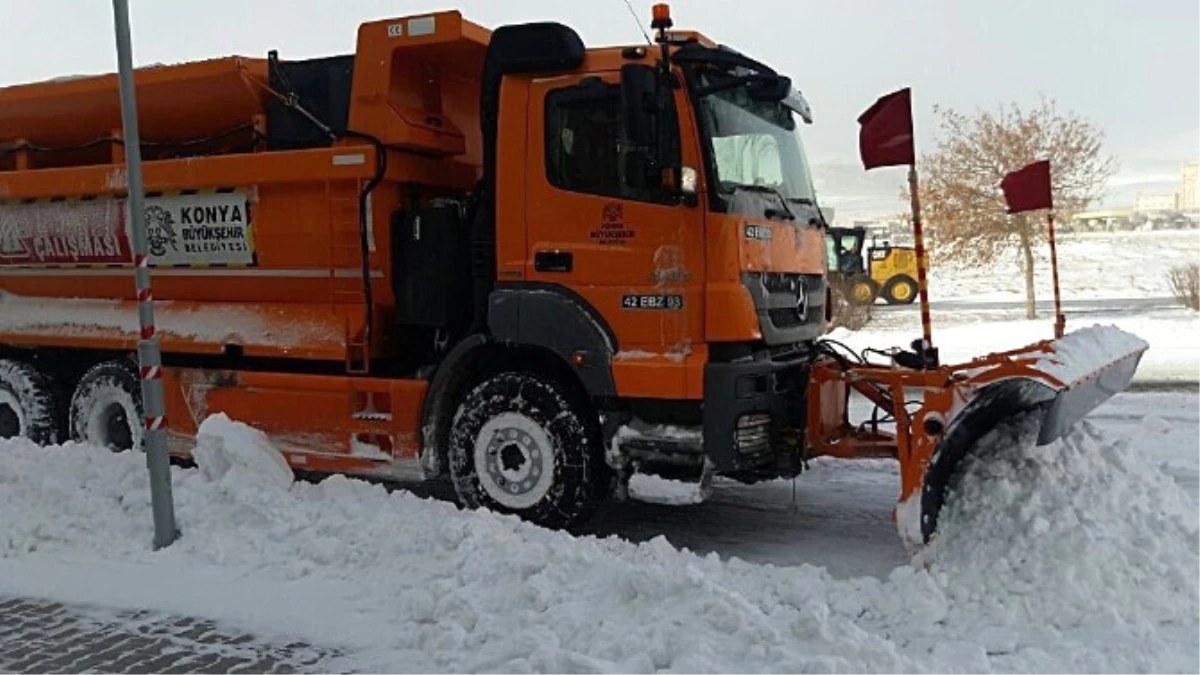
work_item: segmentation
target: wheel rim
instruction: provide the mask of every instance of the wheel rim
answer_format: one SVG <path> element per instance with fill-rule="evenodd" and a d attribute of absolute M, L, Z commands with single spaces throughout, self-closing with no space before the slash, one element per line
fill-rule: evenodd
<path fill-rule="evenodd" d="M 482 428 L 476 438 L 474 456 L 476 471 L 481 485 L 490 497 L 502 506 L 512 509 L 527 509 L 538 503 L 548 493 L 553 482 L 554 451 L 548 435 L 540 425 L 530 418 L 520 413 L 508 412 L 493 417 Z"/>
<path fill-rule="evenodd" d="M 896 284 L 893 288 L 893 296 L 898 300 L 908 300 L 913 294 L 911 285 L 904 282 Z"/>
<path fill-rule="evenodd" d="M 855 298 L 859 301 L 866 301 L 870 299 L 872 294 L 869 286 L 864 283 L 860 283 L 855 286 L 854 291 Z"/>
<path fill-rule="evenodd" d="M 0 438 L 12 438 L 21 436 L 24 425 L 22 410 L 19 402 L 13 394 L 4 389 L 0 389 Z"/>

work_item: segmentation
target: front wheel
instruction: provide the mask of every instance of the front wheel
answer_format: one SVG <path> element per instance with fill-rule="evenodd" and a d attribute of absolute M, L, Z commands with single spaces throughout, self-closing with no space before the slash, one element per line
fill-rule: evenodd
<path fill-rule="evenodd" d="M 583 404 L 555 382 L 526 372 L 504 372 L 486 378 L 465 396 L 455 414 L 449 441 L 450 470 L 457 495 L 464 506 L 513 514 L 540 525 L 553 528 L 570 527 L 589 517 L 600 498 L 604 464 L 595 424 L 589 422 Z"/>
<path fill-rule="evenodd" d="M 879 290 L 879 285 L 871 278 L 864 276 L 857 276 L 850 279 L 848 283 L 848 289 L 846 294 L 850 303 L 856 306 L 867 306 L 873 304 L 878 296 Z"/>

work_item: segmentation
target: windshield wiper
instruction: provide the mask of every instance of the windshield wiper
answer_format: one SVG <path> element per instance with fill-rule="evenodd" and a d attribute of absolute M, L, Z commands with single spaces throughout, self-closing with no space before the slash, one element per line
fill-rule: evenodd
<path fill-rule="evenodd" d="M 753 192 L 772 194 L 778 197 L 782 210 L 769 208 L 764 211 L 764 215 L 769 218 L 777 217 L 792 221 L 796 220 L 796 217 L 787 204 L 788 200 L 778 189 L 766 185 L 752 184 L 731 183 L 731 187 L 735 190 L 740 189 Z"/>

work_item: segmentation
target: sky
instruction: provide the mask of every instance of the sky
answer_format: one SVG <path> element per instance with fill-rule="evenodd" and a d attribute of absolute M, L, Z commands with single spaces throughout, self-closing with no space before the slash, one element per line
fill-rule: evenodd
<path fill-rule="evenodd" d="M 1012 102 L 1030 107 L 1043 96 L 1055 99 L 1060 109 L 1086 117 L 1105 133 L 1105 149 L 1119 160 L 1120 171 L 1110 184 L 1105 205 L 1132 205 L 1138 192 L 1163 193 L 1179 190 L 1181 164 L 1200 158 L 1200 4 L 1195 0 L 994 0 L 678 0 L 671 5 L 677 28 L 699 31 L 787 73 L 812 105 L 816 122 L 804 132 L 819 195 L 845 217 L 880 215 L 904 209 L 897 195 L 906 177 L 901 167 L 862 172 L 857 153 L 857 116 L 879 96 L 906 86 L 912 87 L 918 153 L 932 150 L 937 140 L 933 104 L 970 112 Z M 135 63 L 171 63 L 235 54 L 259 57 L 276 48 L 284 59 L 352 52 L 359 22 L 453 8 L 486 27 L 535 20 L 555 20 L 574 27 L 589 46 L 639 43 L 642 35 L 623 0 L 461 0 L 454 2 L 399 0 L 130 0 Z M 116 69 L 111 4 L 108 0 L 0 0 L 0 86 L 66 75 L 105 72 Z M 630 0 L 647 24 L 651 2 Z"/>

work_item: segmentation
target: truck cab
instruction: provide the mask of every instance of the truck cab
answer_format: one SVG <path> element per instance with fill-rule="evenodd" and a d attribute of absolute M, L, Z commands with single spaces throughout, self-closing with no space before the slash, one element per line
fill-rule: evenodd
<path fill-rule="evenodd" d="M 823 220 L 816 200 L 801 133 L 813 121 L 807 103 L 785 76 L 738 52 L 693 33 L 659 32 L 658 45 L 586 50 L 572 29 L 552 23 L 497 28 L 490 41 L 482 97 L 484 177 L 474 231 L 494 234 L 495 285 L 487 290 L 487 325 L 492 337 L 508 343 L 536 345 L 568 362 L 602 421 L 598 432 L 611 468 L 623 473 L 634 469 L 700 479 L 715 472 L 749 481 L 798 474 L 802 459 L 798 447 L 783 443 L 784 429 L 803 426 L 805 362 L 827 322 Z M 493 257 L 484 249 L 481 264 Z"/>

